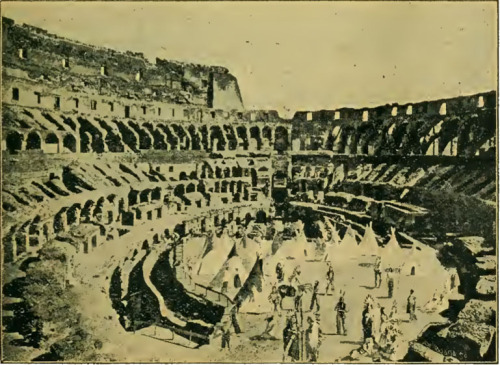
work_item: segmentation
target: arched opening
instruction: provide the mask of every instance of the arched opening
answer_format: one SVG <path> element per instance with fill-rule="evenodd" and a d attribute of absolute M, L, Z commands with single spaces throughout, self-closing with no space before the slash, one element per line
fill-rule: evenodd
<path fill-rule="evenodd" d="M 197 131 L 195 126 L 194 125 L 190 125 L 188 128 L 189 133 L 191 137 L 191 142 L 192 150 L 200 150 L 201 148 L 201 139 L 198 132 Z"/>
<path fill-rule="evenodd" d="M 265 212 L 261 210 L 259 210 L 256 214 L 256 223 L 266 223 L 267 217 Z"/>
<path fill-rule="evenodd" d="M 161 187 L 157 187 L 152 190 L 151 197 L 152 200 L 160 200 L 161 198 Z"/>
<path fill-rule="evenodd" d="M 180 172 L 179 176 L 179 180 L 183 181 L 188 180 L 188 178 L 186 172 L 182 171 L 183 172 Z"/>
<path fill-rule="evenodd" d="M 80 136 L 80 140 L 81 152 L 85 153 L 90 152 L 91 152 L 91 148 L 92 138 L 90 133 L 88 132 L 81 132 Z"/>
<path fill-rule="evenodd" d="M 75 204 L 68 209 L 67 214 L 67 221 L 68 225 L 79 224 L 80 218 L 80 211 L 81 209 L 80 204 Z"/>
<path fill-rule="evenodd" d="M 247 150 L 248 148 L 248 140 L 247 131 L 245 127 L 244 126 L 240 126 L 236 128 L 238 137 L 244 142 L 240 143 L 244 150 Z"/>
<path fill-rule="evenodd" d="M 151 190 L 149 189 L 144 189 L 140 194 L 140 202 L 143 203 L 149 203 L 151 199 Z"/>
<path fill-rule="evenodd" d="M 413 276 L 415 275 L 415 266 L 412 266 L 411 269 L 410 275 Z"/>
<path fill-rule="evenodd" d="M 250 128 L 250 137 L 256 141 L 255 145 L 253 146 L 258 150 L 262 149 L 261 148 L 262 143 L 260 135 L 260 131 L 258 127 L 256 126 L 254 126 Z"/>
<path fill-rule="evenodd" d="M 6 138 L 6 144 L 7 150 L 11 153 L 15 153 L 20 150 L 22 149 L 22 143 L 24 139 L 24 137 L 21 133 L 14 131 L 8 134 Z"/>
<path fill-rule="evenodd" d="M 213 151 L 217 150 L 218 151 L 222 151 L 225 149 L 225 145 L 226 145 L 225 139 L 220 127 L 218 126 L 212 126 L 210 129 L 210 138 L 212 149 Z"/>
<path fill-rule="evenodd" d="M 284 151 L 288 150 L 288 133 L 287 129 L 279 125 L 276 129 L 275 134 L 275 138 L 274 149 L 281 152 Z"/>
<path fill-rule="evenodd" d="M 49 133 L 45 139 L 45 152 L 48 153 L 58 153 L 59 151 L 59 139 L 56 134 L 52 133 Z"/>
<path fill-rule="evenodd" d="M 63 147 L 67 149 L 72 152 L 76 152 L 76 139 L 72 134 L 68 134 L 64 137 L 63 142 Z"/>
<path fill-rule="evenodd" d="M 29 150 L 36 150 L 41 149 L 41 138 L 38 132 L 33 131 L 28 134 L 26 142 L 26 149 Z"/>

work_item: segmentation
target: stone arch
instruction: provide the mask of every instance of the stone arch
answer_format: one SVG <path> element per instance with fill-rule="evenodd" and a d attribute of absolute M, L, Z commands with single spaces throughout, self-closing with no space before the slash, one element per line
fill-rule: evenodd
<path fill-rule="evenodd" d="M 237 133 L 237 136 L 243 141 L 242 146 L 244 150 L 247 150 L 249 145 L 248 138 L 247 130 L 246 127 L 242 126 L 238 126 L 236 129 Z"/>
<path fill-rule="evenodd" d="M 223 128 L 226 133 L 226 138 L 228 146 L 228 150 L 234 150 L 237 148 L 238 144 L 238 143 L 233 127 L 228 125 L 224 125 Z"/>
<path fill-rule="evenodd" d="M 250 129 L 250 138 L 255 139 L 256 141 L 256 146 L 257 150 L 260 150 L 262 146 L 261 132 L 258 126 L 252 126 Z"/>
<path fill-rule="evenodd" d="M 78 225 L 80 222 L 81 208 L 80 204 L 76 203 L 69 208 L 66 213 L 67 217 L 67 224 L 70 225 Z"/>
<path fill-rule="evenodd" d="M 161 187 L 157 187 L 153 189 L 151 193 L 151 200 L 160 200 L 161 198 Z"/>
<path fill-rule="evenodd" d="M 200 150 L 201 148 L 201 139 L 199 133 L 194 125 L 191 125 L 188 127 L 188 131 L 191 136 L 191 146 L 192 150 Z"/>
<path fill-rule="evenodd" d="M 221 178 L 223 177 L 222 170 L 219 166 L 216 166 L 215 171 L 215 177 L 217 178 Z"/>
<path fill-rule="evenodd" d="M 233 194 L 237 193 L 237 182 L 233 180 L 232 182 L 231 180 L 230 187 L 230 192 Z"/>
<path fill-rule="evenodd" d="M 139 195 L 139 199 L 140 203 L 149 203 L 151 199 L 151 189 L 146 189 L 142 191 L 141 191 Z"/>
<path fill-rule="evenodd" d="M 20 150 L 22 149 L 22 145 L 24 140 L 24 135 L 16 131 L 12 131 L 7 135 L 6 140 L 6 146 L 7 150 L 11 153 L 15 153 Z"/>
<path fill-rule="evenodd" d="M 217 150 L 218 151 L 224 151 L 225 149 L 226 143 L 223 132 L 219 126 L 211 126 L 210 129 L 210 142 L 213 151 Z"/>
<path fill-rule="evenodd" d="M 268 140 L 268 143 L 271 147 L 272 143 L 272 129 L 268 126 L 264 126 L 262 130 L 262 139 L 264 139 L 264 138 Z"/>
<path fill-rule="evenodd" d="M 87 153 L 85 152 L 91 152 L 92 137 L 90 133 L 88 132 L 81 132 L 80 134 L 80 138 L 81 152 Z"/>
<path fill-rule="evenodd" d="M 90 221 L 93 215 L 94 200 L 88 200 L 84 205 L 84 206 L 81 211 L 81 217 L 84 217 L 86 221 Z"/>
<path fill-rule="evenodd" d="M 50 133 L 46 136 L 45 141 L 45 152 L 50 153 L 59 153 L 59 137 L 54 133 Z"/>
<path fill-rule="evenodd" d="M 256 223 L 266 223 L 267 217 L 266 213 L 262 210 L 259 210 L 256 214 Z"/>
<path fill-rule="evenodd" d="M 75 136 L 71 134 L 67 134 L 64 138 L 63 141 L 63 147 L 67 149 L 72 152 L 77 152 L 76 140 Z"/>
<path fill-rule="evenodd" d="M 284 151 L 288 150 L 289 146 L 288 139 L 288 131 L 285 127 L 281 126 L 278 126 L 275 131 L 275 134 L 274 149 L 278 151 Z"/>
<path fill-rule="evenodd" d="M 37 150 L 41 149 L 41 137 L 38 131 L 33 131 L 28 134 L 26 141 L 26 150 Z"/>

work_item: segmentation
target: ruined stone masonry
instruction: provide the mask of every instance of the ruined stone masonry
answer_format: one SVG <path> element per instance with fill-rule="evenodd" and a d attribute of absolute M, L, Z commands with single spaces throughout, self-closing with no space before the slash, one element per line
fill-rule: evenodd
<path fill-rule="evenodd" d="M 226 256 L 232 257 L 230 246 L 211 256 L 206 235 L 222 240 L 217 232 L 222 226 L 237 236 L 238 227 L 255 223 L 272 225 L 285 241 L 287 223 L 304 220 L 304 231 L 309 241 L 322 236 L 315 231 L 318 222 L 334 221 L 341 237 L 350 229 L 360 238 L 371 224 L 381 246 L 394 228 L 401 246 L 409 250 L 417 243 L 434 248 L 442 265 L 457 272 L 460 284 L 458 296 L 450 299 L 444 322 L 428 325 L 411 339 L 407 353 L 396 361 L 490 361 L 496 358 L 496 167 L 496 91 L 407 104 L 392 103 L 374 108 L 297 111 L 292 119 L 282 119 L 275 110 L 245 110 L 236 78 L 225 68 L 157 59 L 153 65 L 142 54 L 95 47 L 49 34 L 44 30 L 2 18 L 3 39 L 2 98 L 2 239 L 4 269 L 3 318 L 4 346 L 29 336 L 20 329 L 22 297 L 4 288 L 19 278 L 43 247 L 54 245 L 67 251 L 69 271 L 96 271 L 95 286 L 103 285 L 108 314 L 120 317 L 115 323 L 126 331 L 147 331 L 152 325 L 170 330 L 185 347 L 208 345 L 214 330 L 235 302 L 246 303 L 261 269 L 264 255 L 247 254 L 252 258 L 240 264 L 241 287 L 231 287 L 224 293 L 220 288 Z M 196 245 L 205 252 L 188 263 L 188 245 Z M 131 298 L 132 284 L 143 289 L 141 302 Z M 203 262 L 197 274 L 185 269 Z M 33 360 L 40 354 L 35 351 L 23 361 Z M 276 242 L 272 233 L 261 242 Z M 142 306 L 140 317 L 132 304 Z"/>

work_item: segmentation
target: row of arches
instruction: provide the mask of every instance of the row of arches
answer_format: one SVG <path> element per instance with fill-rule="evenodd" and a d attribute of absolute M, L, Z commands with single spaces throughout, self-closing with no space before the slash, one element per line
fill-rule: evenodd
<path fill-rule="evenodd" d="M 131 121 L 127 123 L 115 120 L 111 123 L 98 119 L 97 125 L 82 117 L 76 118 L 80 124 L 78 136 L 67 132 L 65 135 L 50 133 L 43 138 L 39 131 L 34 130 L 26 134 L 19 131 L 11 131 L 7 133 L 5 149 L 11 153 L 26 150 L 42 150 L 49 153 L 76 152 L 86 153 L 91 152 L 101 153 L 106 152 L 112 152 L 119 153 L 128 150 L 135 152 L 152 149 L 161 150 L 199 150 L 210 151 L 243 150 L 253 151 L 265 149 L 271 149 L 282 151 L 289 149 L 289 134 L 287 128 L 278 125 L 275 129 L 268 126 L 261 128 L 257 126 L 252 127 L 224 125 L 200 126 L 190 125 L 186 127 L 174 124 L 148 123 L 141 125 Z"/>
<path fill-rule="evenodd" d="M 55 133 L 50 133 L 43 137 L 41 133 L 37 131 L 32 131 L 27 134 L 26 135 L 17 131 L 11 131 L 7 133 L 5 144 L 5 149 L 11 153 L 15 153 L 22 150 L 41 150 L 46 153 L 77 152 L 77 141 L 75 136 L 70 133 L 63 135 L 58 135 Z"/>

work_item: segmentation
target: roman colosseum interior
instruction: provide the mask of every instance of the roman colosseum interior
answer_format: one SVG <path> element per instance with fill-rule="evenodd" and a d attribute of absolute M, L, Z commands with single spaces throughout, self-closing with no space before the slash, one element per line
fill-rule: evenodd
<path fill-rule="evenodd" d="M 496 91 L 486 91 L 479 94 L 404 104 L 391 103 L 374 108 L 297 111 L 291 120 L 283 118 L 274 110 L 245 110 L 237 79 L 225 68 L 158 59 L 153 63 L 139 53 L 101 48 L 56 36 L 36 27 L 3 18 L 2 121 L 3 359 L 12 361 L 203 362 L 309 362 L 389 362 L 398 361 L 465 362 L 496 360 Z M 311 329 L 321 327 L 320 350 L 310 349 Z M 381 307 L 385 314 L 372 315 L 369 336 L 365 319 L 369 311 L 380 313 Z M 339 297 L 343 298 L 348 313 L 339 317 Z M 329 264 L 336 274 L 327 288 Z M 284 334 L 290 326 L 295 337 Z"/>

